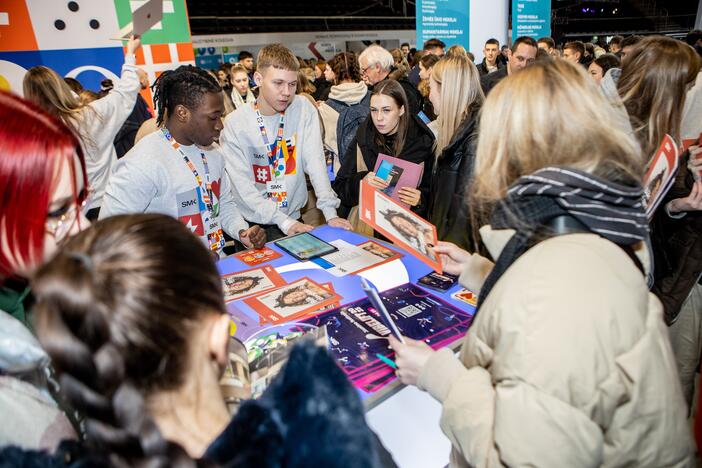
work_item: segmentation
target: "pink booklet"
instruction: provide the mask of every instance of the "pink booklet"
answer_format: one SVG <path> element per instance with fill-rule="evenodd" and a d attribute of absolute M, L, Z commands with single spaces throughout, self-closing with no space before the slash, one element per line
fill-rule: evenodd
<path fill-rule="evenodd" d="M 381 191 L 406 208 L 410 208 L 408 204 L 402 203 L 399 199 L 398 192 L 400 188 L 405 187 L 417 188 L 421 180 L 424 168 L 424 164 L 417 164 L 383 154 L 379 154 L 377 160 L 374 170 L 376 177 L 388 181 L 388 187 Z"/>

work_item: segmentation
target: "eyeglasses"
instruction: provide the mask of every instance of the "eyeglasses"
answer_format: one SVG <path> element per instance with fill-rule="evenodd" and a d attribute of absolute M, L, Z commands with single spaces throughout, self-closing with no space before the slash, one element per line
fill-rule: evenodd
<path fill-rule="evenodd" d="M 90 195 L 94 190 L 89 187 L 80 191 L 77 197 L 76 203 L 71 202 L 65 206 L 48 213 L 45 226 L 46 232 L 53 237 L 58 242 L 64 240 L 75 224 L 79 217 L 78 213 L 84 210 L 88 203 Z"/>
<path fill-rule="evenodd" d="M 361 75 L 365 75 L 367 71 L 371 68 L 373 68 L 370 65 L 366 67 L 361 69 Z"/>

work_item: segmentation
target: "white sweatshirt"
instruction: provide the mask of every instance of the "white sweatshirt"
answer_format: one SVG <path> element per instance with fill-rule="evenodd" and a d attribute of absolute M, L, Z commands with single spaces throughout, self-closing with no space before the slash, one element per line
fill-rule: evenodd
<path fill-rule="evenodd" d="M 275 224 L 285 233 L 300 216 L 300 210 L 307 204 L 307 187 L 304 173 L 308 174 L 317 198 L 317 206 L 328 220 L 337 217 L 336 209 L 341 203 L 329 184 L 321 137 L 319 116 L 313 104 L 306 99 L 296 96 L 285 112 L 284 135 L 292 161 L 287 164 L 284 179 L 289 205 L 283 209 L 267 197 L 267 179 L 270 174 L 267 153 L 256 118 L 256 114 L 252 104 L 243 106 L 227 116 L 220 140 L 232 183 L 234 197 L 244 216 L 248 221 L 263 224 Z M 269 142 L 274 143 L 277 134 L 280 116 L 276 114 L 271 116 L 263 116 Z"/>
<path fill-rule="evenodd" d="M 104 202 L 98 218 L 102 219 L 119 214 L 140 213 L 161 213 L 179 219 L 208 245 L 207 236 L 208 227 L 203 225 L 203 214 L 206 208 L 198 196 L 197 181 L 181 155 L 175 150 L 160 130 L 143 137 L 116 165 L 105 192 Z M 241 215 L 232 195 L 230 180 L 225 171 L 225 161 L 217 144 L 205 151 L 194 145 L 180 147 L 194 165 L 204 181 L 205 173 L 200 152 L 205 152 L 212 182 L 215 218 L 219 218 L 222 229 L 238 240 L 240 230 L 248 229 L 248 225 Z"/>
<path fill-rule="evenodd" d="M 91 103 L 82 109 L 79 122 L 79 130 L 81 135 L 87 135 L 87 139 L 83 142 L 88 180 L 94 191 L 91 196 L 89 208 L 96 208 L 101 206 L 106 185 L 114 164 L 118 160 L 113 142 L 116 136 L 133 110 L 140 88 L 140 84 L 137 72 L 135 55 L 126 55 L 120 79 L 106 96 Z"/>

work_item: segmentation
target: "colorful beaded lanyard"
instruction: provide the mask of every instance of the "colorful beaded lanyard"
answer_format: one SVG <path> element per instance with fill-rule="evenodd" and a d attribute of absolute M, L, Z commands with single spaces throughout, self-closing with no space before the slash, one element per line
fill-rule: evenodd
<path fill-rule="evenodd" d="M 260 112 L 257 99 L 254 103 L 254 108 L 256 113 L 256 117 L 260 132 L 267 152 L 269 163 L 271 167 L 271 172 L 273 177 L 278 178 L 284 175 L 285 166 L 280 162 L 284 163 L 284 159 L 282 147 L 284 130 L 285 120 L 285 114 L 284 112 L 280 114 L 280 119 L 274 147 L 271 147 L 268 138 L 263 117 Z"/>
<path fill-rule="evenodd" d="M 205 172 L 206 183 L 203 186 L 203 181 L 196 168 L 188 156 L 183 151 L 180 146 L 181 146 L 172 136 L 168 130 L 164 127 L 162 131 L 166 139 L 171 145 L 182 157 L 188 167 L 195 177 L 202 195 L 203 201 L 212 217 L 214 217 L 214 212 L 212 200 L 212 186 L 208 166 L 207 159 L 203 151 L 200 152 Z"/>

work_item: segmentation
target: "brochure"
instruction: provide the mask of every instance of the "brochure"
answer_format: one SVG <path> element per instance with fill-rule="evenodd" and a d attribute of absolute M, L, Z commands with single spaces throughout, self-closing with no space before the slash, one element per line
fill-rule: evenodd
<path fill-rule="evenodd" d="M 359 213 L 360 219 L 393 242 L 406 250 L 438 272 L 443 272 L 440 261 L 430 248 L 438 243 L 436 227 L 411 211 L 405 208 L 386 195 L 374 189 L 365 179 L 361 184 L 361 192 L 360 196 L 362 208 Z"/>
<path fill-rule="evenodd" d="M 389 185 L 383 192 L 404 207 L 409 209 L 409 205 L 405 204 L 400 201 L 398 192 L 400 188 L 405 187 L 417 188 L 421 180 L 424 168 L 423 165 L 421 165 L 379 153 L 374 171 L 377 177 L 387 181 Z"/>
<path fill-rule="evenodd" d="M 648 170 L 643 180 L 644 194 L 644 202 L 648 218 L 651 219 L 657 208 L 663 199 L 673 183 L 679 166 L 679 155 L 677 146 L 670 135 L 666 135 L 651 162 Z"/>

